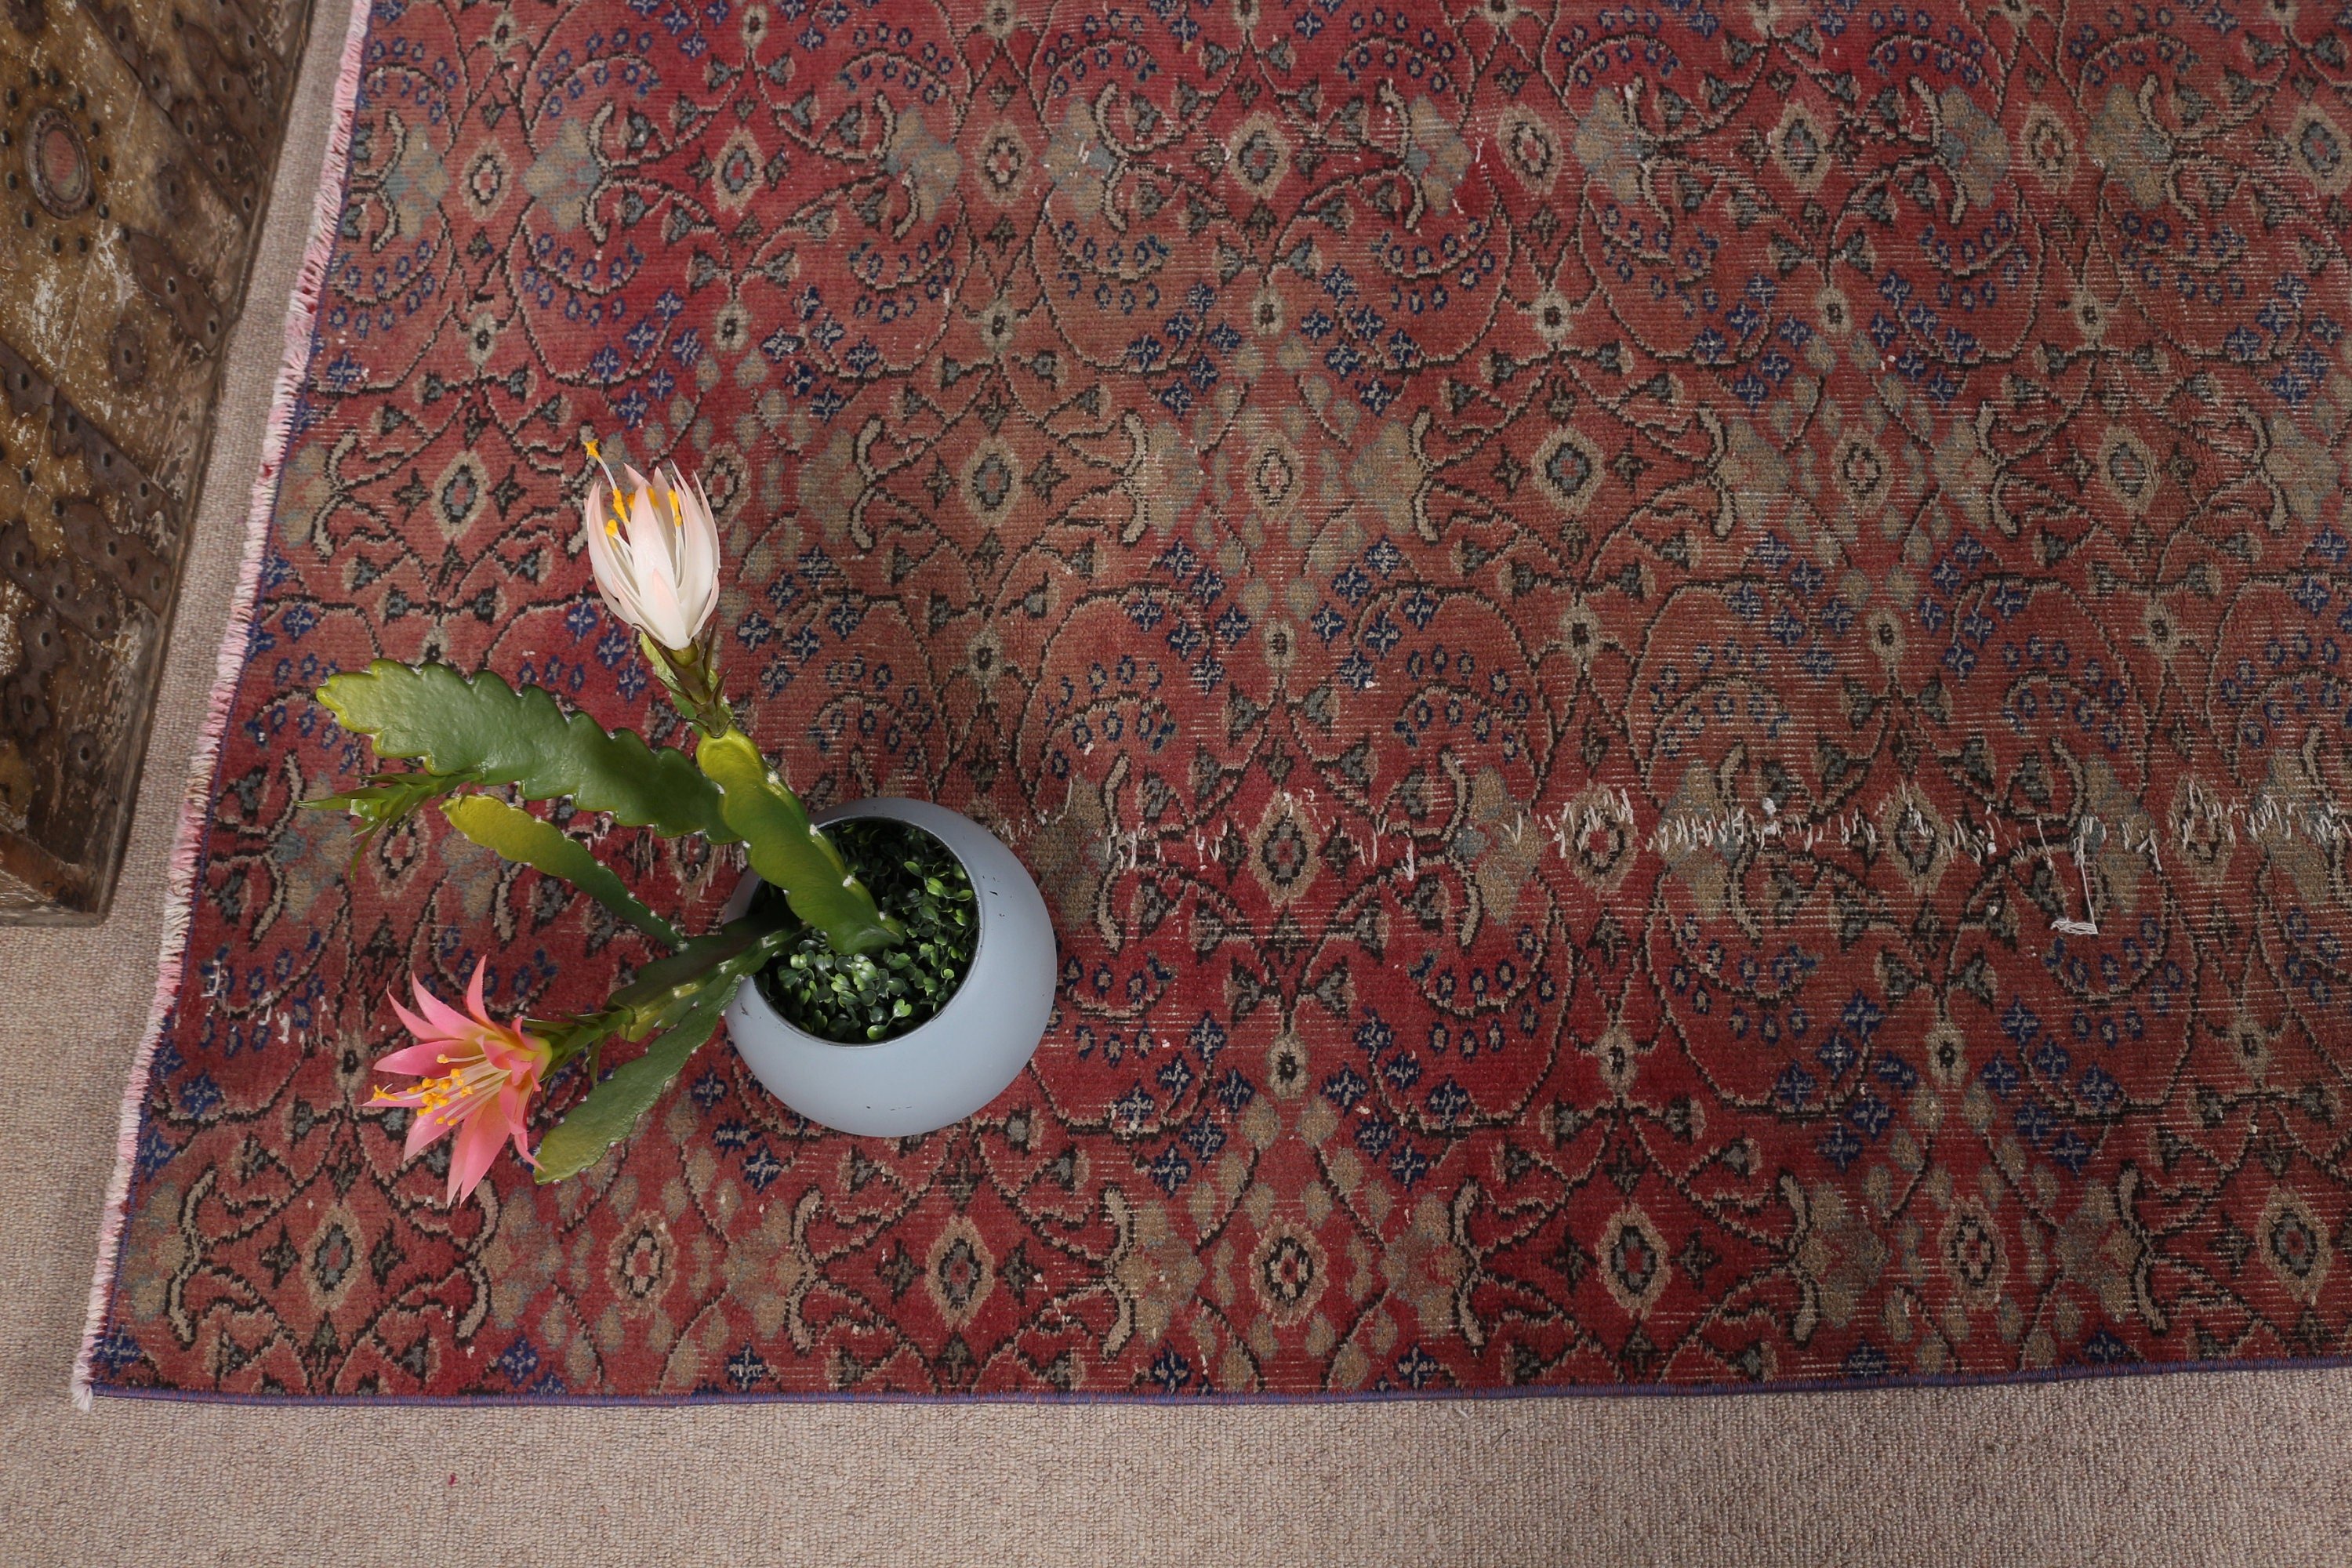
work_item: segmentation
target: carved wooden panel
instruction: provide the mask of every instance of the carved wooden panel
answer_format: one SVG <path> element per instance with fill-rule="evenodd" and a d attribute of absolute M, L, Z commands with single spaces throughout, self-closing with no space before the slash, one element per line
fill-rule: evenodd
<path fill-rule="evenodd" d="M 221 351 L 242 294 L 309 16 L 308 0 L 0 0 L 0 919 L 94 919 L 105 910 L 126 833 L 218 386 Z"/>

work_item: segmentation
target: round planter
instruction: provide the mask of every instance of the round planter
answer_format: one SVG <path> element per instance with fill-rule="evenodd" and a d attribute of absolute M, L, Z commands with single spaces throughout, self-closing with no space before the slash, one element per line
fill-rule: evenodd
<path fill-rule="evenodd" d="M 858 1135 L 904 1136 L 930 1131 L 961 1120 L 989 1103 L 1014 1079 L 1038 1047 L 1052 1011 L 1057 948 L 1045 902 L 1024 867 L 991 832 L 965 816 L 928 802 L 887 798 L 859 801 L 815 814 L 818 826 L 858 818 L 893 818 L 927 831 L 944 843 L 967 871 L 975 890 L 980 931 L 971 965 L 961 985 L 936 1016 L 907 1034 L 876 1043 L 842 1044 L 810 1035 L 786 1022 L 753 981 L 742 984 L 726 1015 L 730 1038 L 755 1075 L 782 1101 L 814 1122 Z M 746 910 L 760 879 L 747 874 L 727 907 L 729 920 Z"/>

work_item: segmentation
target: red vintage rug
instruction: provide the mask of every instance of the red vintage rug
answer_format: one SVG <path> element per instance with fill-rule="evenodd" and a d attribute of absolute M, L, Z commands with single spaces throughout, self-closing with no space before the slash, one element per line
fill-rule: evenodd
<path fill-rule="evenodd" d="M 2352 581 L 2345 522 L 2352 55 L 2325 8 L 1663 4 L 1650 8 L 1330 0 L 630 3 L 527 7 L 377 5 L 348 62 L 348 158 L 331 170 L 240 619 L 186 831 L 184 917 L 133 1095 L 83 1375 L 100 1393 L 497 1399 L 808 1394 L 1350 1394 L 1976 1377 L 2338 1357 L 2347 1342 Z M 608 1166 L 549 1191 L 510 1162 L 462 1208 L 362 1104 L 409 972 L 453 994 L 484 954 L 502 1009 L 583 1006 L 646 951 L 597 910 L 422 827 L 352 859 L 347 823 L 295 808 L 371 765 L 305 693 L 373 657 L 439 657 L 547 683 L 608 722 L 663 722 L 626 638 L 597 606 L 577 539 L 584 430 L 707 476 L 740 579 L 723 613 L 733 690 L 758 700 L 762 742 L 814 801 L 922 795 L 994 824 L 1047 888 L 1064 949 L 1059 1010 L 1032 1069 L 970 1123 L 897 1143 L 824 1133 L 773 1102 L 719 1042 Z M 644 893 L 716 908 L 738 868 L 648 847 L 631 869 Z"/>

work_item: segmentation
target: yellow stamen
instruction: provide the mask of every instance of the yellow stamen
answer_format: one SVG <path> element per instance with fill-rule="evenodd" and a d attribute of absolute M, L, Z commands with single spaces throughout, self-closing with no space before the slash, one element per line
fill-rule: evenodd
<path fill-rule="evenodd" d="M 619 480 L 603 456 L 599 444 L 592 437 L 583 436 L 583 444 L 592 459 L 598 463 L 616 500 L 620 488 Z"/>
<path fill-rule="evenodd" d="M 459 1114 L 475 1102 L 498 1093 L 512 1079 L 513 1074 L 482 1058 L 460 1062 L 449 1074 L 423 1079 L 409 1090 L 398 1092 L 375 1085 L 372 1103 L 405 1104 L 424 1113 L 436 1116 L 454 1110 Z M 436 1059 L 448 1062 L 446 1055 Z"/>

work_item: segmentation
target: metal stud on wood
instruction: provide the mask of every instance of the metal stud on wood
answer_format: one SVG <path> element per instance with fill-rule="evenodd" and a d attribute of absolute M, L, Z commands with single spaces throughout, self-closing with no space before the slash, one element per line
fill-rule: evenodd
<path fill-rule="evenodd" d="M 105 912 L 122 851 L 217 391 L 222 350 L 241 298 L 310 11 L 304 0 L 10 0 L 0 5 L 0 921 L 94 921 Z"/>

